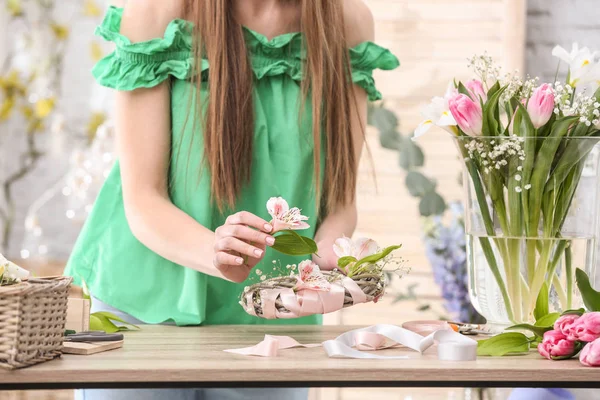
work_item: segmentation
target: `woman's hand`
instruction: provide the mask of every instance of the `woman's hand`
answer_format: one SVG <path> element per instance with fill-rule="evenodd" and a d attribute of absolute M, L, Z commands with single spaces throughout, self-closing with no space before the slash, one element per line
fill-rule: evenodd
<path fill-rule="evenodd" d="M 214 254 L 213 265 L 221 272 L 225 278 L 234 282 L 242 282 L 247 278 L 251 271 L 264 257 L 266 247 L 274 244 L 275 238 L 269 234 L 274 228 L 266 221 L 250 212 L 242 211 L 228 217 L 225 224 L 215 230 Z"/>

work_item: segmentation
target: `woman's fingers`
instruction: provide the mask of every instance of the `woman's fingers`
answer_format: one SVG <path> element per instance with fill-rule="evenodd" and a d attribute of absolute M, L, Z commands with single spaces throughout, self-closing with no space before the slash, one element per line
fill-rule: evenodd
<path fill-rule="evenodd" d="M 264 254 L 264 250 L 231 236 L 220 239 L 216 245 L 216 250 L 220 252 L 236 252 L 243 256 L 245 255 L 254 258 L 261 258 Z"/>
<path fill-rule="evenodd" d="M 221 266 L 234 265 L 238 266 L 243 264 L 244 262 L 243 258 L 235 255 L 220 251 L 215 254 L 214 265 L 217 267 Z"/>
<path fill-rule="evenodd" d="M 253 243 L 260 244 L 273 245 L 275 241 L 275 238 L 261 231 L 242 225 L 224 225 L 218 229 L 218 234 L 223 237 L 227 237 L 229 236 Z"/>
<path fill-rule="evenodd" d="M 229 216 L 226 221 L 226 225 L 244 225 L 249 226 L 264 232 L 270 232 L 274 229 L 268 222 L 261 218 L 253 214 L 246 211 L 242 211 L 235 214 Z"/>

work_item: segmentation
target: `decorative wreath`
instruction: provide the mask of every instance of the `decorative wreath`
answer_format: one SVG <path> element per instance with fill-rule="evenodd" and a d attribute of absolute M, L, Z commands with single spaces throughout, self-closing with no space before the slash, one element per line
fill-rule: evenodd
<path fill-rule="evenodd" d="M 321 271 L 318 265 L 311 260 L 302 261 L 296 269 L 296 265 L 286 266 L 292 271 L 290 275 L 267 279 L 263 276 L 261 282 L 246 287 L 241 295 L 240 303 L 248 314 L 267 319 L 294 318 L 311 315 L 329 313 L 357 304 L 377 301 L 385 292 L 386 282 L 384 267 L 396 264 L 395 272 L 404 272 L 403 268 L 397 268 L 402 264 L 402 260 L 393 256 L 393 252 L 402 246 L 396 245 L 381 249 L 374 240 L 366 238 L 352 240 L 344 236 L 336 240 L 333 249 L 338 258 L 338 269 L 331 271 Z M 271 224 L 278 230 L 284 228 L 276 238 L 274 249 L 285 254 L 296 255 L 308 255 L 317 254 L 318 248 L 312 239 L 298 235 L 294 230 L 306 229 L 308 217 L 303 216 L 298 208 L 290 208 L 283 198 L 271 198 L 267 204 L 267 208 L 272 218 Z"/>

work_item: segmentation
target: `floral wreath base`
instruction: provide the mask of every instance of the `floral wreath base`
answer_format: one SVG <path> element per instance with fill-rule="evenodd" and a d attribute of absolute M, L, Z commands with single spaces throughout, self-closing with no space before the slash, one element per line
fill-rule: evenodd
<path fill-rule="evenodd" d="M 250 286 L 246 287 L 241 296 L 240 304 L 248 314 L 267 319 L 282 319 L 329 313 L 354 305 L 378 300 L 384 294 L 386 283 L 383 274 L 367 273 L 353 276 L 352 278 L 335 271 L 322 271 L 322 275 L 329 283 L 327 290 L 312 288 L 302 288 L 299 284 L 298 276 L 283 276 L 272 278 Z"/>

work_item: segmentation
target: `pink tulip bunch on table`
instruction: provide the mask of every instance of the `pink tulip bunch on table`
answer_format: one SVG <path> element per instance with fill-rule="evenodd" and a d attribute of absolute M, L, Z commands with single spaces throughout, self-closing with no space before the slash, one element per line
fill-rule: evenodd
<path fill-rule="evenodd" d="M 572 358 L 578 354 L 580 362 L 584 365 L 592 367 L 596 367 L 600 366 L 600 312 L 588 312 L 580 316 L 576 314 L 570 314 L 561 316 L 554 324 L 554 329 L 544 333 L 543 340 L 538 346 L 538 352 L 543 356 L 551 360 L 560 360 Z"/>

